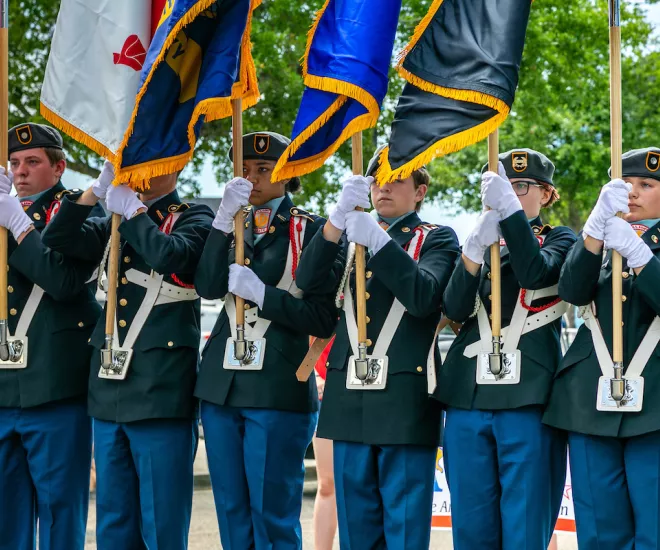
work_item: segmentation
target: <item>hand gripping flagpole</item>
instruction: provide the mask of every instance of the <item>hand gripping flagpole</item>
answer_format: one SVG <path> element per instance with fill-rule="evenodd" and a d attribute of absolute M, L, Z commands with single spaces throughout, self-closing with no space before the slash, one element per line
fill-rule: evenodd
<path fill-rule="evenodd" d="M 232 136 L 234 177 L 242 177 L 243 173 L 243 157 L 242 98 L 231 99 L 232 109 Z M 245 358 L 247 354 L 247 343 L 245 339 L 245 303 L 243 298 L 235 295 L 236 313 L 236 333 L 237 337 L 234 344 L 234 355 L 237 360 L 242 362 Z M 244 213 L 242 207 L 236 214 L 234 219 L 235 231 L 235 264 L 243 266 L 245 261 L 244 234 Z"/>
<path fill-rule="evenodd" d="M 106 303 L 105 344 L 104 348 L 101 352 L 101 364 L 103 369 L 111 374 L 115 372 L 115 357 L 113 351 L 113 346 L 117 300 L 118 275 L 119 271 L 120 240 L 119 227 L 121 220 L 121 214 L 112 214 L 111 223 L 110 248 L 108 263 L 108 271 Z M 100 267 L 98 275 L 99 281 L 102 274 L 103 266 Z"/>
<path fill-rule="evenodd" d="M 8 8 L 9 0 L 0 0 L 0 146 L 1 164 L 5 167 L 8 159 Z M 7 261 L 8 241 L 8 236 L 6 227 L 0 227 L 0 360 L 4 362 L 10 360 L 10 354 L 8 340 L 8 316 L 7 277 L 8 265 Z"/>
<path fill-rule="evenodd" d="M 613 179 L 622 178 L 622 125 L 621 72 L 621 39 L 620 16 L 620 0 L 609 0 L 610 54 L 610 65 L 611 151 L 611 174 Z M 622 285 L 622 256 L 617 252 L 612 250 L 613 345 L 614 378 L 610 382 L 611 395 L 619 407 L 625 394 L 625 381 L 623 377 L 623 342 Z"/>
<path fill-rule="evenodd" d="M 368 375 L 367 349 L 368 345 L 367 332 L 366 291 L 366 268 L 365 247 L 362 245 L 356 245 L 355 254 L 356 276 L 356 294 L 357 314 L 358 336 L 358 357 L 355 361 L 356 377 L 363 382 L 367 379 Z M 358 132 L 352 136 L 352 170 L 354 175 L 363 175 L 363 160 L 362 133 Z"/>
<path fill-rule="evenodd" d="M 492 335 L 492 351 L 489 355 L 489 365 L 491 373 L 496 376 L 500 375 L 502 368 L 502 359 L 501 348 L 502 344 L 501 331 L 501 266 L 500 245 L 499 241 L 490 247 L 491 261 L 491 313 Z M 488 170 L 498 174 L 499 148 L 498 130 L 496 130 L 488 136 Z"/>

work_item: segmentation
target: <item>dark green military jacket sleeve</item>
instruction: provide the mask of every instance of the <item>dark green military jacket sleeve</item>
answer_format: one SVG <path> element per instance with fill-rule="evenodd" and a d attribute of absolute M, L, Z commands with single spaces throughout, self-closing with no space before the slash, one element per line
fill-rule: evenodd
<path fill-rule="evenodd" d="M 295 374 L 309 348 L 309 335 L 325 337 L 332 333 L 337 317 L 333 293 L 318 290 L 306 291 L 301 288 L 297 270 L 295 284 L 304 291 L 302 298 L 297 298 L 285 291 L 276 288 L 284 273 L 292 228 L 296 231 L 300 219 L 307 219 L 304 235 L 297 234 L 296 239 L 302 242 L 302 256 L 314 240 L 314 236 L 322 230 L 325 220 L 295 207 L 287 195 L 270 223 L 269 231 L 254 244 L 251 214 L 246 217 L 245 240 L 245 265 L 250 267 L 266 286 L 263 308 L 258 311 L 258 317 L 271 322 L 265 335 L 266 343 L 265 363 L 262 371 L 236 371 L 223 368 L 226 346 L 231 334 L 229 317 L 223 309 L 204 349 L 196 393 L 199 398 L 221 405 L 264 408 L 305 412 L 316 410 L 318 406 L 314 379 L 299 383 Z M 224 298 L 227 293 L 229 268 L 235 257 L 234 235 L 212 229 L 195 276 L 195 287 L 201 296 L 211 299 Z M 247 301 L 246 311 L 258 308 L 257 304 Z"/>
<path fill-rule="evenodd" d="M 338 244 L 325 239 L 322 228 L 320 228 L 303 251 L 300 263 L 296 275 L 297 286 L 306 292 L 336 292 L 345 268 L 347 242 L 344 235 Z"/>
<path fill-rule="evenodd" d="M 592 335 L 587 326 L 583 323 L 558 369 L 544 418 L 547 424 L 570 431 L 607 437 L 633 437 L 660 430 L 660 356 L 657 347 L 643 370 L 644 386 L 643 409 L 638 413 L 624 413 L 596 410 L 598 380 L 602 373 L 594 348 Z M 623 353 L 624 375 L 655 317 L 660 314 L 660 223 L 643 233 L 642 238 L 655 255 L 638 276 L 628 265 L 624 257 L 622 275 L 623 291 Z M 611 250 L 604 254 L 593 254 L 584 247 L 581 236 L 572 251 L 561 274 L 560 295 L 574 305 L 591 307 L 599 323 L 610 357 L 612 353 L 613 330 L 612 313 L 612 271 Z"/>
<path fill-rule="evenodd" d="M 532 405 L 542 405 L 547 401 L 553 375 L 561 358 L 560 338 L 560 320 L 523 335 L 518 346 L 522 356 L 521 382 L 515 385 L 477 385 L 476 380 L 476 357 L 464 356 L 465 348 L 480 339 L 477 319 L 475 314 L 477 296 L 490 318 L 491 300 L 490 250 L 486 250 L 482 269 L 478 275 L 472 276 L 459 258 L 444 295 L 444 310 L 448 319 L 464 323 L 442 367 L 434 397 L 448 406 L 469 409 L 506 409 Z M 503 239 L 500 244 L 501 256 L 502 326 L 508 326 L 519 299 L 521 289 L 536 290 L 553 286 L 558 283 L 562 267 L 576 237 L 570 228 L 543 225 L 540 218 L 528 222 L 522 209 L 500 223 Z M 532 301 L 532 307 L 542 307 L 552 301 L 552 297 Z"/>

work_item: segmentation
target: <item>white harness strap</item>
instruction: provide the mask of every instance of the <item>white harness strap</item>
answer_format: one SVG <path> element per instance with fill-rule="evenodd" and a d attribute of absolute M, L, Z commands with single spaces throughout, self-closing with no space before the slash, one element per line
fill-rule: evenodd
<path fill-rule="evenodd" d="M 44 294 L 44 290 L 37 285 L 34 284 L 26 304 L 21 313 L 14 336 L 16 338 L 24 338 L 27 336 L 27 332 L 42 298 Z"/>
<path fill-rule="evenodd" d="M 395 298 L 374 346 L 372 355 L 378 357 L 385 357 L 406 310 L 402 303 Z M 352 293 L 350 287 L 350 277 L 346 277 L 344 288 L 344 310 L 348 335 L 353 355 L 358 357 L 358 334 L 357 323 Z M 427 381 L 430 394 L 435 388 L 436 383 L 434 353 L 437 336 L 437 330 L 427 357 Z M 421 227 L 422 232 L 417 232 L 409 244 L 407 254 L 414 259 L 416 248 L 422 246 L 431 228 Z M 347 254 L 349 258 L 354 257 L 355 244 L 350 242 Z"/>
<path fill-rule="evenodd" d="M 139 308 L 130 325 L 123 343 L 119 343 L 117 320 L 117 313 L 115 313 L 115 328 L 113 336 L 113 348 L 132 349 L 151 312 L 155 306 L 170 303 L 186 301 L 193 301 L 199 298 L 194 289 L 179 288 L 163 281 L 164 275 L 152 271 L 150 275 L 131 268 L 126 273 L 127 280 L 146 289 L 145 295 Z M 181 214 L 180 212 L 170 213 L 160 230 L 169 235 Z"/>
<path fill-rule="evenodd" d="M 245 338 L 251 341 L 262 339 L 265 335 L 271 323 L 271 321 L 259 317 L 257 308 L 245 311 Z M 297 286 L 293 278 L 293 247 L 291 242 L 289 242 L 286 264 L 282 277 L 275 288 L 289 292 L 295 298 L 302 299 L 303 293 Z M 236 324 L 236 309 L 234 295 L 229 292 L 226 296 L 224 305 L 230 325 L 232 339 L 237 339 Z M 299 233 L 304 236 L 306 227 L 307 219 L 303 217 L 299 221 L 302 227 Z M 302 238 L 297 252 L 298 260 L 302 251 Z M 247 323 L 254 323 L 253 327 Z"/>
<path fill-rule="evenodd" d="M 590 330 L 594 347 L 602 374 L 605 378 L 614 378 L 614 365 L 603 336 L 601 327 L 598 320 L 593 313 L 593 303 L 582 310 L 582 316 L 588 329 Z M 647 331 L 625 372 L 625 377 L 639 377 L 643 372 L 651 356 L 654 352 L 660 340 L 660 317 L 656 316 Z"/>
<path fill-rule="evenodd" d="M 523 305 L 519 295 L 510 324 L 502 329 L 503 346 L 502 351 L 506 353 L 514 352 L 518 346 L 521 336 L 552 323 L 563 316 L 570 305 L 562 301 L 551 307 L 540 312 L 529 315 L 529 311 Z M 491 349 L 492 343 L 492 330 L 485 308 L 481 303 L 477 315 L 480 340 L 466 347 L 464 351 L 464 356 L 470 358 L 475 357 L 482 351 Z M 525 291 L 525 303 L 529 306 L 534 300 L 558 295 L 558 285 L 534 291 Z"/>

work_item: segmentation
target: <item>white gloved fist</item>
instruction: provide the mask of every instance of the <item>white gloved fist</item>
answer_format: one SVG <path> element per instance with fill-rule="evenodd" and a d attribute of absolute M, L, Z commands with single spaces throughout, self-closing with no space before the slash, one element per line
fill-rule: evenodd
<path fill-rule="evenodd" d="M 501 220 L 500 213 L 496 210 L 490 210 L 482 213 L 478 219 L 475 227 L 467 238 L 463 246 L 462 253 L 470 260 L 475 263 L 482 265 L 484 262 L 484 256 L 488 247 L 499 242 L 501 235 L 499 224 Z"/>
<path fill-rule="evenodd" d="M 509 180 L 502 162 L 498 162 L 498 174 L 491 171 L 485 172 L 482 176 L 481 192 L 483 205 L 487 208 L 498 211 L 502 220 L 507 218 L 516 212 L 523 209 L 522 205 Z"/>
<path fill-rule="evenodd" d="M 369 197 L 370 187 L 374 180 L 371 176 L 367 177 L 354 175 L 343 182 L 343 186 L 337 204 L 331 211 L 328 219 L 333 226 L 342 231 L 346 228 L 346 215 L 354 210 L 358 207 L 368 209 L 372 206 Z"/>
<path fill-rule="evenodd" d="M 16 240 L 23 233 L 28 230 L 33 223 L 24 210 L 18 198 L 4 193 L 0 193 L 0 226 L 7 228 L 13 235 Z"/>
<path fill-rule="evenodd" d="M 632 185 L 620 179 L 615 179 L 603 186 L 597 202 L 586 222 L 583 229 L 583 234 L 598 240 L 604 240 L 604 234 L 606 222 L 610 219 L 616 216 L 617 212 L 629 213 L 629 194 L 632 189 Z"/>
<path fill-rule="evenodd" d="M 212 225 L 216 229 L 228 234 L 232 232 L 234 228 L 234 218 L 241 208 L 246 207 L 249 203 L 249 198 L 253 188 L 253 184 L 248 180 L 240 176 L 229 181 L 226 185 L 223 194 L 222 200 Z"/>
<path fill-rule="evenodd" d="M 13 183 L 13 173 L 10 171 L 6 171 L 4 167 L 0 166 L 0 194 L 9 194 L 11 191 Z"/>
<path fill-rule="evenodd" d="M 108 189 L 115 177 L 113 164 L 110 161 L 106 160 L 101 172 L 96 180 L 92 184 L 92 191 L 95 196 L 100 199 L 105 199 L 107 194 Z"/>
<path fill-rule="evenodd" d="M 347 213 L 345 217 L 345 228 L 347 237 L 349 241 L 367 247 L 373 255 L 377 254 L 382 248 L 390 242 L 391 238 L 390 236 L 369 213 L 354 210 Z"/>
<path fill-rule="evenodd" d="M 229 292 L 246 300 L 256 303 L 260 309 L 263 309 L 265 294 L 265 285 L 255 273 L 250 268 L 236 264 L 231 264 L 229 270 L 228 288 Z"/>
<path fill-rule="evenodd" d="M 139 209 L 146 207 L 139 199 L 133 189 L 124 185 L 112 186 L 107 190 L 106 199 L 106 205 L 109 211 L 115 214 L 123 215 L 126 220 L 131 219 Z"/>
<path fill-rule="evenodd" d="M 621 218 L 617 217 L 613 217 L 606 221 L 604 232 L 604 244 L 605 248 L 614 250 L 621 254 L 621 256 L 627 259 L 628 266 L 632 268 L 638 268 L 646 265 L 653 257 L 653 253 L 648 245 L 638 236 L 636 232 L 628 222 Z"/>

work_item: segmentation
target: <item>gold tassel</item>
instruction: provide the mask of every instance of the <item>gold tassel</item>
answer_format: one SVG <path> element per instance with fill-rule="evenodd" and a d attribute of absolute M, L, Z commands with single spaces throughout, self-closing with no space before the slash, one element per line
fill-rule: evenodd
<path fill-rule="evenodd" d="M 408 43 L 397 56 L 397 69 L 401 67 L 407 55 L 415 46 L 425 31 L 443 2 L 443 0 L 433 0 L 433 2 L 429 8 L 429 10 L 416 27 L 413 35 Z"/>

